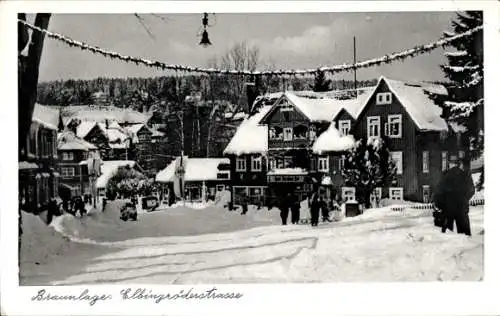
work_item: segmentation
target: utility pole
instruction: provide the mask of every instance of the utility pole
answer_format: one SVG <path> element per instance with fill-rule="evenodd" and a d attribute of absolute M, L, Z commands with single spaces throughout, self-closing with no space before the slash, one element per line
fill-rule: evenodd
<path fill-rule="evenodd" d="M 355 95 L 357 99 L 358 94 L 357 89 L 357 72 L 356 67 L 355 65 L 357 61 L 356 60 L 356 38 L 354 35 L 353 40 L 353 56 L 354 74 L 354 85 Z"/>

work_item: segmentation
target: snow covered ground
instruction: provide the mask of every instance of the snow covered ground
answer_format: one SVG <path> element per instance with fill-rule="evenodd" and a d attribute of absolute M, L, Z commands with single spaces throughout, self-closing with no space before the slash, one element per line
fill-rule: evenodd
<path fill-rule="evenodd" d="M 443 234 L 434 226 L 430 210 L 406 209 L 400 213 L 386 208 L 368 210 L 362 215 L 312 228 L 308 225 L 280 225 L 279 211 L 253 208 L 244 216 L 215 205 L 202 209 L 190 209 L 182 206 L 139 215 L 139 222 L 122 222 L 117 219 L 119 202 L 112 202 L 104 214 L 94 214 L 83 220 L 62 216 L 51 225 L 74 242 L 69 242 L 51 227 L 39 227 L 41 232 L 36 235 L 52 250 L 51 244 L 65 240 L 66 247 L 35 265 L 36 255 L 22 250 L 21 285 L 68 285 L 110 283 L 146 283 L 169 284 L 204 283 L 310 282 L 431 281 L 459 280 L 464 281 L 482 280 L 483 274 L 483 207 L 472 207 L 470 213 L 473 236 L 469 237 L 452 233 Z M 27 230 L 22 242 L 31 243 L 33 237 Z M 45 249 L 40 243 L 36 248 Z M 43 256 L 41 249 L 36 256 Z M 301 217 L 307 217 L 304 210 Z"/>

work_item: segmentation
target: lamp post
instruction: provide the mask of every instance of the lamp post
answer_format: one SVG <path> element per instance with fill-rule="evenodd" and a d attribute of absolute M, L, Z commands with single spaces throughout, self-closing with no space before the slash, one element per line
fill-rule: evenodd
<path fill-rule="evenodd" d="M 100 174 L 100 168 L 102 164 L 101 158 L 99 157 L 98 153 L 95 153 L 91 154 L 87 161 L 89 173 L 89 177 L 91 181 L 92 192 L 93 198 L 93 207 L 96 208 L 97 202 L 97 191 L 96 182 L 97 178 Z"/>

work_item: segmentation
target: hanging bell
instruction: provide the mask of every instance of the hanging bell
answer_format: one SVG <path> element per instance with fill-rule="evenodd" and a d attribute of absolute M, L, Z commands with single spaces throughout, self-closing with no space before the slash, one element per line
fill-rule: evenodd
<path fill-rule="evenodd" d="M 208 37 L 208 33 L 205 28 L 202 34 L 202 36 L 201 40 L 199 44 L 205 47 L 211 45 L 212 45 L 212 44 L 209 39 Z"/>

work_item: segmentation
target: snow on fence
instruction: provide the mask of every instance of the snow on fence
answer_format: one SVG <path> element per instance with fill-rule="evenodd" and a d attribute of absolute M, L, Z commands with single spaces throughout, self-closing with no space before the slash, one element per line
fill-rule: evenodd
<path fill-rule="evenodd" d="M 390 206 L 391 210 L 396 211 L 402 211 L 406 209 L 428 210 L 432 210 L 434 208 L 432 203 L 418 203 L 416 204 L 409 204 L 403 205 L 405 204 L 398 205 L 394 205 Z M 486 204 L 484 199 L 475 199 L 470 201 L 469 200 L 469 205 L 472 206 L 477 206 Z"/>

